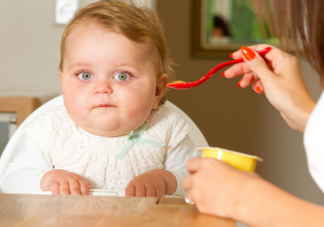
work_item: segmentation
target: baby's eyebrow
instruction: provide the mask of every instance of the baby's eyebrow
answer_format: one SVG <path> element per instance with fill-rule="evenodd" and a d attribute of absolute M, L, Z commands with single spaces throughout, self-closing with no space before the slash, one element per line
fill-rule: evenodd
<path fill-rule="evenodd" d="M 132 67 L 136 66 L 134 64 L 134 66 L 131 64 L 127 62 L 116 62 L 116 65 L 123 66 Z"/>
<path fill-rule="evenodd" d="M 117 67 L 123 67 L 123 66 L 125 67 L 129 67 L 136 70 L 140 70 L 140 68 L 138 64 L 131 63 L 127 62 L 117 62 L 115 63 Z"/>
<path fill-rule="evenodd" d="M 93 65 L 91 63 L 83 62 L 79 62 L 74 64 L 73 64 L 68 68 L 71 69 L 74 67 L 79 66 L 91 67 Z"/>

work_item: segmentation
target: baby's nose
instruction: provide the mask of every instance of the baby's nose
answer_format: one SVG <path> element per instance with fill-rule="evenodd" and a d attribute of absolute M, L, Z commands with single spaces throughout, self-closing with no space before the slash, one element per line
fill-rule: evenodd
<path fill-rule="evenodd" d="M 113 90 L 109 83 L 108 83 L 105 81 L 101 81 L 96 84 L 95 93 L 98 94 L 109 94 L 113 93 Z"/>

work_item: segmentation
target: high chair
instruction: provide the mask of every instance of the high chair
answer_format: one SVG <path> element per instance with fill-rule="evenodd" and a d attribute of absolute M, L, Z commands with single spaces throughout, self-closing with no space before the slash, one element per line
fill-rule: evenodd
<path fill-rule="evenodd" d="M 20 146 L 25 137 L 25 132 L 24 134 L 23 128 L 37 116 L 51 109 L 64 104 L 63 98 L 62 94 L 44 104 L 36 110 L 27 118 L 24 121 L 18 128 L 13 135 L 6 146 L 4 150 L 0 159 L 0 178 L 1 178 L 8 163 L 12 161 L 19 152 Z M 192 129 L 188 135 L 195 145 L 197 147 L 208 147 L 208 143 L 202 133 L 194 122 L 190 118 L 189 116 L 185 114 L 182 110 L 175 105 L 168 101 L 164 104 L 166 106 L 179 114 L 192 128 Z M 1 188 L 0 193 L 2 193 Z"/>

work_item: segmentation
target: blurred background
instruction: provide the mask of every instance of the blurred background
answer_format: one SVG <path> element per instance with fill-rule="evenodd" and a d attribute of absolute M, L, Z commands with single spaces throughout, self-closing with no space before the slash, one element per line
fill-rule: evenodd
<path fill-rule="evenodd" d="M 259 95 L 249 88 L 245 89 L 238 88 L 237 84 L 240 78 L 229 80 L 220 76 L 220 71 L 206 83 L 194 89 L 183 91 L 169 90 L 168 99 L 187 113 L 198 126 L 206 138 L 210 146 L 220 147 L 259 156 L 265 160 L 258 164 L 256 171 L 263 177 L 281 188 L 301 198 L 315 203 L 324 205 L 324 196 L 311 177 L 307 169 L 307 162 L 303 145 L 303 135 L 290 129 L 278 112 L 269 104 L 264 95 Z M 38 97 L 43 103 L 61 94 L 60 84 L 57 71 L 60 59 L 60 41 L 65 25 L 55 23 L 56 0 L 36 1 L 9 0 L 11 1 L 0 1 L 0 96 L 31 96 Z M 177 79 L 188 81 L 194 81 L 202 77 L 212 68 L 218 64 L 229 60 L 227 52 L 223 51 L 223 55 L 207 56 L 199 56 L 194 53 L 194 15 L 196 8 L 194 0 L 156 0 L 152 4 L 148 1 L 144 1 L 149 6 L 155 9 L 164 22 L 165 32 L 172 57 L 177 64 L 175 68 Z M 321 90 L 318 84 L 316 75 L 306 60 L 301 59 L 302 66 L 306 81 L 315 99 L 319 97 Z M 89 0 L 79 0 L 79 8 L 95 1 Z"/>

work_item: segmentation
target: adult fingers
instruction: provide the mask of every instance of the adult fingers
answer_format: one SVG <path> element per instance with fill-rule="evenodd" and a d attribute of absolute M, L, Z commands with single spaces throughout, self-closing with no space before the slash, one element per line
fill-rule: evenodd
<path fill-rule="evenodd" d="M 195 198 L 194 191 L 193 190 L 189 190 L 186 192 L 186 196 L 185 197 L 191 202 L 195 203 Z"/>
<path fill-rule="evenodd" d="M 244 62 L 243 63 L 239 63 L 234 65 L 225 71 L 224 71 L 222 75 L 229 79 L 232 78 L 239 76 L 243 74 L 249 73 L 252 72 L 249 66 Z"/>
<path fill-rule="evenodd" d="M 135 189 L 136 189 L 134 184 L 130 182 L 125 190 L 125 195 L 128 196 L 135 196 Z"/>
<path fill-rule="evenodd" d="M 70 190 L 71 195 L 81 195 L 80 186 L 79 181 L 78 181 L 74 179 L 73 180 L 69 180 Z"/>
<path fill-rule="evenodd" d="M 243 77 L 239 82 L 237 86 L 242 88 L 246 88 L 247 87 L 258 77 L 253 74 L 255 73 L 249 72 L 251 73 L 246 73 Z"/>
<path fill-rule="evenodd" d="M 146 197 L 155 197 L 156 195 L 156 191 L 155 187 L 151 184 L 147 184 L 145 185 Z"/>
<path fill-rule="evenodd" d="M 259 44 L 255 45 L 252 45 L 247 47 L 253 50 L 258 51 L 258 52 L 268 47 L 270 47 L 273 49 L 268 53 L 266 55 L 266 59 L 270 60 L 273 59 L 274 53 L 278 53 L 278 51 L 282 51 L 281 50 L 273 46 L 266 44 Z M 238 59 L 243 58 L 243 55 L 241 49 L 234 52 L 230 55 L 231 58 Z"/>
<path fill-rule="evenodd" d="M 191 176 L 185 177 L 182 181 L 182 186 L 185 191 L 186 191 L 190 190 L 193 186 L 193 175 L 189 175 Z"/>
<path fill-rule="evenodd" d="M 245 47 L 242 47 L 242 50 L 244 58 L 245 61 L 254 73 L 263 81 L 263 80 L 267 80 L 275 75 L 268 67 L 268 66 L 263 58 L 257 53 L 249 48 Z"/>
<path fill-rule="evenodd" d="M 82 195 L 89 195 L 89 186 L 85 181 L 84 179 L 80 180 L 79 179 L 79 183 L 81 187 L 81 191 Z"/>
<path fill-rule="evenodd" d="M 264 88 L 261 81 L 259 80 L 255 81 L 254 81 L 252 85 L 253 90 L 259 94 L 262 94 L 264 92 Z"/>
<path fill-rule="evenodd" d="M 191 174 L 196 172 L 200 167 L 201 163 L 204 160 L 201 158 L 192 158 L 188 160 L 186 164 L 186 167 L 189 172 L 190 174 L 191 172 Z"/>
<path fill-rule="evenodd" d="M 60 183 L 60 189 L 59 187 L 60 195 L 69 195 L 70 193 L 70 185 L 69 185 L 68 181 L 63 181 L 58 183 Z"/>
<path fill-rule="evenodd" d="M 251 68 L 249 66 L 246 62 L 241 62 L 243 63 L 239 63 L 232 66 L 222 73 L 221 75 L 229 79 L 234 78 L 243 74 L 247 74 L 252 72 Z M 268 61 L 266 63 L 269 69 L 273 70 L 272 62 Z"/>

